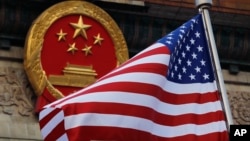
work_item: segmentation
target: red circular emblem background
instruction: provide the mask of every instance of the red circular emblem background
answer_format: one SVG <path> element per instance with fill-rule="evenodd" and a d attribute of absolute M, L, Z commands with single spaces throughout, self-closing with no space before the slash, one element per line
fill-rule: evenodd
<path fill-rule="evenodd" d="M 112 40 L 110 36 L 104 27 L 99 23 L 93 19 L 89 17 L 83 15 L 69 15 L 59 19 L 52 24 L 47 31 L 45 35 L 44 40 L 43 47 L 41 53 L 41 63 L 43 68 L 48 78 L 50 74 L 57 75 L 63 75 L 62 69 L 66 67 L 67 63 L 79 65 L 83 65 L 87 66 L 92 65 L 94 70 L 96 70 L 97 74 L 96 78 L 99 78 L 113 69 L 117 66 L 117 60 L 114 45 Z M 73 37 L 75 30 L 69 23 L 78 23 L 80 16 L 82 17 L 82 21 L 87 25 L 91 25 L 91 27 L 86 30 L 87 39 L 80 35 L 79 35 L 74 38 Z M 82 88 L 73 87 L 61 86 L 53 86 L 55 87 L 66 95 L 75 91 Z M 61 30 L 66 33 L 65 40 L 58 41 L 59 36 L 58 38 L 57 34 Z M 99 34 L 103 39 L 100 46 L 99 44 L 94 44 L 95 38 L 93 37 Z M 69 45 L 75 44 L 77 50 L 73 53 L 67 51 Z M 81 50 L 86 46 L 91 46 L 91 54 L 85 55 L 85 52 Z"/>
<path fill-rule="evenodd" d="M 106 74 L 128 59 L 128 51 L 124 37 L 118 26 L 112 18 L 102 9 L 90 3 L 83 1 L 65 1 L 54 5 L 45 10 L 33 23 L 26 37 L 24 63 L 24 67 L 30 82 L 35 91 L 38 96 L 36 111 L 39 112 L 43 106 L 60 98 L 66 96 L 87 86 L 93 83 L 98 79 Z"/>

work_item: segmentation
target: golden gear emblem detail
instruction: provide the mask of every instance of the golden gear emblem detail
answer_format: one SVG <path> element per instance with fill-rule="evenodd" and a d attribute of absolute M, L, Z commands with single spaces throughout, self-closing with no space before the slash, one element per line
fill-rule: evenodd
<path fill-rule="evenodd" d="M 35 91 L 38 96 L 45 96 L 48 102 L 51 102 L 89 85 L 93 83 L 98 79 L 128 59 L 128 51 L 124 37 L 118 26 L 112 18 L 102 9 L 90 3 L 82 1 L 65 1 L 52 6 L 42 13 L 33 23 L 26 37 L 25 49 L 24 66 L 29 79 Z"/>

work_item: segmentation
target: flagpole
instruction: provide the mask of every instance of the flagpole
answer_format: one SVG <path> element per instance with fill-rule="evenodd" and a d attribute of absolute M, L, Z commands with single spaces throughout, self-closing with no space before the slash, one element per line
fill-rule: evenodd
<path fill-rule="evenodd" d="M 213 64 L 217 81 L 218 88 L 221 94 L 222 102 L 227 122 L 228 130 L 229 132 L 230 127 L 233 123 L 233 121 L 230 107 L 225 87 L 224 80 L 222 74 L 221 68 L 218 55 L 214 37 L 211 23 L 209 13 L 209 9 L 212 5 L 212 0 L 195 0 L 195 4 L 196 6 L 202 14 L 203 19 L 204 23 L 204 26 L 207 37 L 208 43 Z"/>

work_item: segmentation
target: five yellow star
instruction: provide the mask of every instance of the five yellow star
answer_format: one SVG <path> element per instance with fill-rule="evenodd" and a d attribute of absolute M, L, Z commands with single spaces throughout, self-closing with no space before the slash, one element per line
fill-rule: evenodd
<path fill-rule="evenodd" d="M 90 55 L 88 54 L 92 54 L 91 47 L 92 49 L 92 46 L 88 46 L 86 45 L 84 46 L 86 47 L 81 50 L 85 52 L 85 56 Z"/>
<path fill-rule="evenodd" d="M 84 24 L 82 18 L 82 16 L 80 16 L 78 22 L 79 23 L 70 23 L 71 27 L 72 25 L 74 29 L 75 27 L 75 31 L 73 37 L 74 38 L 79 35 L 83 36 L 86 40 L 87 38 L 86 30 L 90 28 L 92 26 L 90 25 Z"/>
<path fill-rule="evenodd" d="M 99 43 L 97 44 L 101 45 L 101 42 L 105 39 L 101 38 L 100 34 L 99 32 L 97 36 L 94 36 L 95 42 L 94 40 L 94 44 L 95 44 Z"/>
<path fill-rule="evenodd" d="M 69 44 L 69 47 L 67 51 L 72 53 L 73 55 L 75 52 L 76 51 L 79 49 L 75 47 L 75 43 L 72 44 Z"/>
<path fill-rule="evenodd" d="M 64 33 L 62 30 L 61 28 L 59 33 L 57 33 L 58 37 L 58 41 L 65 40 L 65 35 L 66 37 L 67 33 Z"/>
<path fill-rule="evenodd" d="M 73 38 L 75 38 L 79 35 L 86 39 L 88 39 L 87 35 L 87 31 L 92 25 L 85 24 L 83 21 L 82 16 L 79 16 L 78 22 L 76 23 L 68 23 L 75 29 L 74 33 Z M 63 32 L 63 30 L 61 29 L 59 30 L 61 31 L 55 34 L 58 36 L 58 41 L 64 40 L 65 42 L 67 33 Z M 94 37 L 94 45 L 96 44 L 101 45 L 104 38 L 102 38 L 99 32 L 96 36 L 92 36 Z M 74 53 L 79 50 L 78 49 L 76 46 L 76 43 L 72 43 L 74 44 L 69 44 L 69 46 L 67 50 L 67 52 L 71 52 L 72 54 L 76 54 Z M 92 46 L 87 46 L 86 44 L 82 51 L 85 52 L 85 56 L 92 54 Z"/>

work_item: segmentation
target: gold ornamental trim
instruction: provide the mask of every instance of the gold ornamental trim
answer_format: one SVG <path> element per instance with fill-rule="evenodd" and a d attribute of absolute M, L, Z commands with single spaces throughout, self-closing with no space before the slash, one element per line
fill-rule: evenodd
<path fill-rule="evenodd" d="M 100 8 L 90 3 L 82 1 L 64 1 L 66 2 L 61 2 L 52 6 L 46 10 L 32 23 L 31 27 L 28 32 L 26 39 L 25 46 L 24 63 L 24 67 L 27 74 L 30 82 L 36 93 L 39 97 L 42 94 L 45 88 L 57 99 L 64 97 L 64 95 L 52 85 L 48 78 L 47 79 L 46 73 L 43 69 L 41 63 L 41 52 L 43 45 L 45 35 L 49 27 L 57 20 L 65 16 L 78 14 L 87 16 L 94 19 L 102 25 L 106 30 L 109 34 L 113 41 L 118 64 L 119 65 L 124 62 L 128 59 L 128 51 L 126 43 L 123 35 L 118 26 L 115 22 L 110 16 L 110 15 Z"/>

